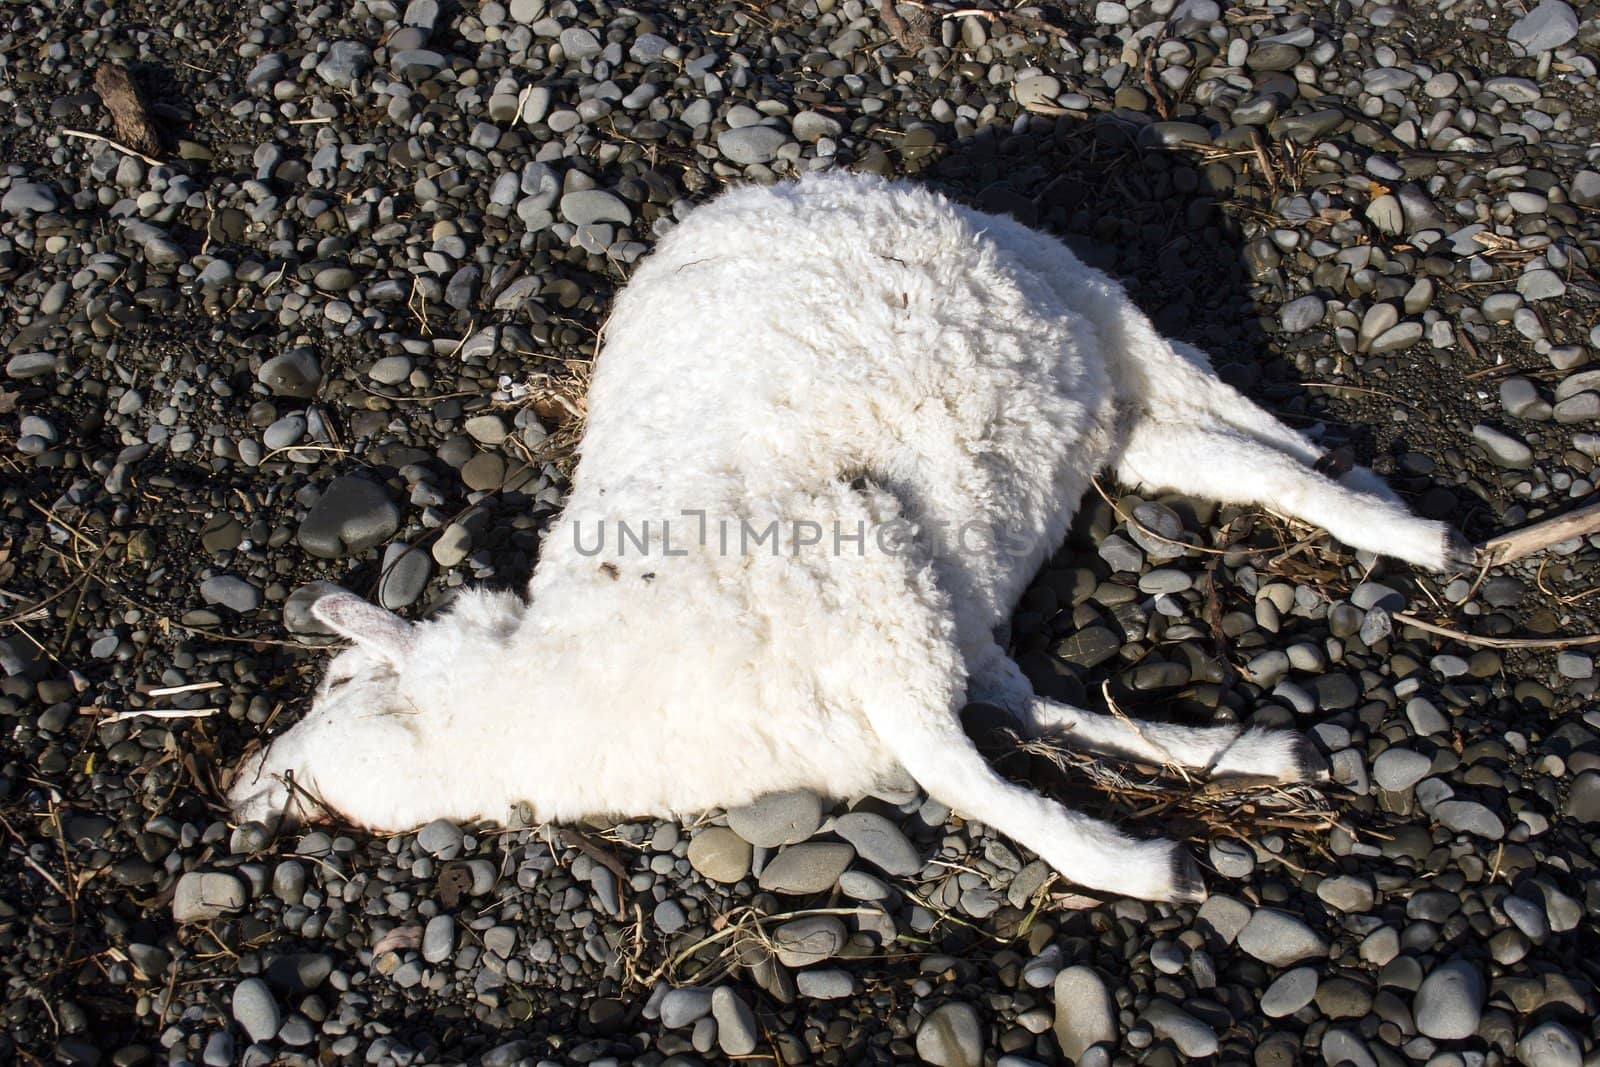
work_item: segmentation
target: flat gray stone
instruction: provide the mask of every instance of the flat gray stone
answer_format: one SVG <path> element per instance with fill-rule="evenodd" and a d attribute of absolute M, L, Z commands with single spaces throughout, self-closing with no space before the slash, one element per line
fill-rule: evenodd
<path fill-rule="evenodd" d="M 1317 888 L 1318 897 L 1330 906 L 1346 913 L 1365 913 L 1371 909 L 1376 899 L 1376 890 L 1371 880 L 1362 875 L 1340 875 L 1320 881 Z"/>
<path fill-rule="evenodd" d="M 1062 970 L 1054 977 L 1053 988 L 1055 1010 L 1053 1032 L 1062 1053 L 1068 1060 L 1076 1062 L 1092 1046 L 1115 1042 L 1118 1036 L 1115 1004 L 1105 982 L 1097 972 L 1088 966 L 1076 965 Z"/>
<path fill-rule="evenodd" d="M 1299 918 L 1284 912 L 1268 908 L 1263 908 L 1256 911 L 1237 936 L 1238 946 L 1252 957 L 1274 966 L 1287 966 L 1304 959 L 1325 957 L 1328 949 L 1327 943 Z"/>
<path fill-rule="evenodd" d="M 1566 293 L 1567 286 L 1560 274 L 1546 267 L 1525 272 L 1518 279 L 1517 290 L 1527 301 L 1540 301 L 1558 298 Z"/>
<path fill-rule="evenodd" d="M 0 200 L 0 211 L 15 216 L 46 213 L 56 210 L 59 201 L 53 188 L 43 183 L 20 181 L 14 181 Z"/>
<path fill-rule="evenodd" d="M 560 38 L 561 47 L 569 60 L 581 60 L 593 58 L 601 53 L 603 46 L 593 31 L 584 27 L 570 27 L 561 31 Z"/>
<path fill-rule="evenodd" d="M 755 1016 L 750 1006 L 729 987 L 720 986 L 712 991 L 711 1013 L 717 1024 L 718 1045 L 723 1053 L 730 1056 L 744 1056 L 756 1051 L 759 1035 Z"/>
<path fill-rule="evenodd" d="M 1505 836 L 1505 826 L 1500 817 L 1484 805 L 1476 801 L 1451 799 L 1441 801 L 1432 808 L 1431 816 L 1450 830 L 1460 833 L 1467 833 L 1497 842 Z"/>
<path fill-rule="evenodd" d="M 667 992 L 660 1003 L 660 1019 L 663 1026 L 669 1029 L 678 1029 L 689 1026 L 713 1011 L 714 990 L 699 988 L 676 988 Z"/>
<path fill-rule="evenodd" d="M 1042 105 L 1049 107 L 1055 106 L 1055 100 L 1062 90 L 1061 82 L 1051 75 L 1039 74 L 1021 78 L 1013 86 L 1013 97 L 1022 108 L 1031 108 Z"/>
<path fill-rule="evenodd" d="M 779 925 L 772 933 L 773 946 L 778 960 L 786 966 L 797 968 L 806 967 L 832 958 L 844 947 L 849 935 L 843 923 L 834 916 L 807 916 Z"/>
<path fill-rule="evenodd" d="M 456 923 L 451 915 L 437 915 L 429 919 L 424 929 L 421 944 L 421 954 L 428 963 L 440 963 L 448 959 L 454 954 L 456 946 Z"/>
<path fill-rule="evenodd" d="M 835 818 L 832 831 L 851 844 L 860 857 L 891 876 L 906 877 L 918 873 L 923 865 L 919 852 L 897 825 L 886 817 L 872 812 L 859 811 L 847 813 Z"/>
<path fill-rule="evenodd" d="M 796 989 L 801 997 L 820 1000 L 840 999 L 852 996 L 856 991 L 856 984 L 849 972 L 835 967 L 805 969 L 795 975 Z"/>
<path fill-rule="evenodd" d="M 383 542 L 399 529 L 400 511 L 382 487 L 365 478 L 353 475 L 345 475 L 335 479 L 312 506 L 298 531 L 299 544 L 309 553 L 320 558 L 332 559 L 358 554 Z"/>
<path fill-rule="evenodd" d="M 812 110 L 798 112 L 791 120 L 791 129 L 795 140 L 804 143 L 814 143 L 826 137 L 838 137 L 843 131 L 843 126 L 839 121 L 831 116 Z"/>
<path fill-rule="evenodd" d="M 172 906 L 174 919 L 180 923 L 205 921 L 242 909 L 247 901 L 245 885 L 235 875 L 217 872 L 187 872 L 180 878 L 175 889 Z"/>
<path fill-rule="evenodd" d="M 817 795 L 809 791 L 801 790 L 764 795 L 748 805 L 727 809 L 729 827 L 752 845 L 771 848 L 804 841 L 817 831 L 822 819 L 822 805 Z"/>
<path fill-rule="evenodd" d="M 750 844 L 730 829 L 723 827 L 710 827 L 695 834 L 688 847 L 687 857 L 692 867 L 703 876 L 713 881 L 728 884 L 734 883 L 750 874 L 753 849 Z"/>
<path fill-rule="evenodd" d="M 823 892 L 832 888 L 854 857 L 855 850 L 849 844 L 821 842 L 806 842 L 788 847 L 771 860 L 763 870 L 759 880 L 760 889 L 797 896 Z"/>
<path fill-rule="evenodd" d="M 1213 1056 L 1219 1047 L 1218 1036 L 1212 1027 L 1168 1001 L 1159 997 L 1152 999 L 1141 1016 L 1159 1037 L 1172 1041 L 1184 1055 L 1193 1058 Z"/>
<path fill-rule="evenodd" d="M 1573 203 L 1586 207 L 1600 206 L 1600 172 L 1586 169 L 1576 172 L 1568 189 L 1569 197 Z"/>
<path fill-rule="evenodd" d="M 1433 762 L 1430 758 L 1412 750 L 1395 747 L 1385 750 L 1374 759 L 1371 766 L 1372 779 L 1383 789 L 1395 792 L 1409 789 L 1426 776 Z"/>
<path fill-rule="evenodd" d="M 258 378 L 274 395 L 299 399 L 310 399 L 315 396 L 322 379 L 321 364 L 314 351 L 304 346 L 298 346 L 264 361 L 258 373 Z"/>
<path fill-rule="evenodd" d="M 252 1041 L 260 1042 L 269 1040 L 277 1035 L 282 1021 L 280 1010 L 266 982 L 259 978 L 252 977 L 242 981 L 235 986 L 232 996 L 232 1013 L 236 1022 L 248 1033 Z"/>
<path fill-rule="evenodd" d="M 464 834 L 460 827 L 448 819 L 436 819 L 420 829 L 416 835 L 416 843 L 418 847 L 437 859 L 450 860 L 459 855 L 464 842 Z"/>
<path fill-rule="evenodd" d="M 54 372 L 61 366 L 61 356 L 55 352 L 38 351 L 20 353 L 10 358 L 6 363 L 6 373 L 8 377 L 18 380 L 30 379 Z"/>
<path fill-rule="evenodd" d="M 433 560 L 426 550 L 415 548 L 402 541 L 394 541 L 386 546 L 381 567 L 377 600 L 381 606 L 392 611 L 408 606 L 420 596 L 431 576 Z"/>
<path fill-rule="evenodd" d="M 717 136 L 718 150 L 730 160 L 741 165 L 764 164 L 776 159 L 780 150 L 790 139 L 783 131 L 771 126 L 755 125 L 726 130 Z"/>
<path fill-rule="evenodd" d="M 1507 32 L 1508 40 L 1526 55 L 1532 55 L 1559 47 L 1572 40 L 1578 34 L 1579 20 L 1572 7 L 1563 0 L 1545 0 L 1514 23 Z"/>
<path fill-rule="evenodd" d="M 1235 898 L 1219 893 L 1214 893 L 1207 898 L 1196 912 L 1196 925 L 1203 931 L 1208 929 L 1219 941 L 1226 945 L 1234 944 L 1238 936 L 1252 918 L 1249 906 Z"/>
<path fill-rule="evenodd" d="M 1534 103 L 1542 95 L 1537 83 L 1530 79 L 1511 76 L 1496 76 L 1485 81 L 1484 88 L 1488 91 L 1511 103 L 1522 104 Z"/>
<path fill-rule="evenodd" d="M 1382 233 L 1393 236 L 1404 232 L 1404 218 L 1399 199 L 1392 194 L 1384 193 L 1370 202 L 1364 213 L 1367 219 Z"/>
<path fill-rule="evenodd" d="M 1574 1033 L 1558 1021 L 1546 1021 L 1528 1030 L 1517 1042 L 1515 1048 L 1517 1060 L 1526 1067 L 1581 1067 L 1584 1060 L 1582 1044 Z"/>
<path fill-rule="evenodd" d="M 983 1024 L 978 1012 L 972 1005 L 961 1002 L 945 1003 L 931 1011 L 918 1028 L 915 1039 L 915 1051 L 923 1061 L 936 1067 L 981 1067 L 985 1045 Z"/>
<path fill-rule="evenodd" d="M 1484 979 L 1478 967 L 1464 960 L 1453 960 L 1434 968 L 1423 980 L 1414 998 L 1414 1016 L 1418 1031 L 1425 1036 L 1439 1040 L 1460 1040 L 1473 1036 L 1477 1030 L 1486 993 Z"/>
<path fill-rule="evenodd" d="M 1473 438 L 1484 450 L 1492 461 L 1499 466 L 1514 469 L 1530 466 L 1533 458 L 1532 449 L 1523 441 L 1493 427 L 1481 423 L 1474 426 L 1472 433 Z"/>
<path fill-rule="evenodd" d="M 347 89 L 354 88 L 356 81 L 371 67 L 372 57 L 370 49 L 361 42 L 346 40 L 332 42 L 327 53 L 316 67 L 317 76 L 330 86 Z"/>
<path fill-rule="evenodd" d="M 240 613 L 252 611 L 261 605 L 262 592 L 245 579 L 237 576 L 224 574 L 205 579 L 200 586 L 201 597 L 207 604 L 223 606 Z"/>
<path fill-rule="evenodd" d="M 587 189 L 570 192 L 561 197 L 560 208 L 562 216 L 573 225 L 586 225 L 609 222 L 625 225 L 632 223 L 632 212 L 626 202 L 613 193 L 600 189 Z"/>
<path fill-rule="evenodd" d="M 1292 334 L 1303 333 L 1321 322 L 1326 312 L 1326 303 L 1321 297 L 1314 294 L 1308 294 L 1286 304 L 1280 311 L 1280 327 L 1286 332 Z"/>
<path fill-rule="evenodd" d="M 1319 982 L 1318 974 L 1314 968 L 1303 966 L 1288 970 L 1277 978 L 1262 995 L 1260 1002 L 1261 1012 L 1271 1018 L 1281 1018 L 1291 1015 L 1310 1004 L 1316 993 Z"/>

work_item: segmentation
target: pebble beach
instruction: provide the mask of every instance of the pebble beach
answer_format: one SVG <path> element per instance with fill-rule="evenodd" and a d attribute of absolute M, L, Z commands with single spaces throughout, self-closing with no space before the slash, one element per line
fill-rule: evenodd
<path fill-rule="evenodd" d="M 1012 618 L 1012 652 L 1042 695 L 1143 717 L 1295 728 L 1310 736 L 1332 772 L 1325 785 L 1220 787 L 1018 740 L 982 705 L 964 720 L 1003 773 L 1139 832 L 1188 840 L 1211 894 L 1196 906 L 1086 895 L 1002 835 L 916 792 L 834 799 L 791 793 L 688 820 L 566 826 L 440 822 L 388 837 L 330 823 L 280 833 L 230 820 L 221 785 L 242 756 L 298 719 L 334 643 L 307 608 L 333 582 L 410 617 L 426 617 L 463 586 L 521 587 L 565 495 L 587 379 L 613 298 L 659 237 L 725 187 L 838 168 L 904 178 L 1051 233 L 1124 284 L 1161 330 L 1206 350 L 1224 378 L 1341 457 L 1373 467 L 1412 507 L 1482 544 L 1600 500 L 1600 4 L 1573 0 L 979 2 L 462 0 L 30 1 L 0 12 L 0 1062 L 94 1066 L 779 1065 L 1573 1067 L 1600 1065 L 1600 533 L 1580 531 L 1520 558 L 1445 577 L 1346 548 L 1261 510 L 1099 484 Z"/>

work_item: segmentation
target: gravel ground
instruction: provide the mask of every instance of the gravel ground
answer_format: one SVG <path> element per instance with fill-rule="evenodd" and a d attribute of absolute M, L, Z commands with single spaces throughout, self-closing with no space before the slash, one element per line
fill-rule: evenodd
<path fill-rule="evenodd" d="M 1042 692 L 1189 720 L 1242 719 L 1308 729 L 1327 752 L 1337 783 L 1323 792 L 1200 798 L 1139 768 L 1053 768 L 989 733 L 1006 769 L 1128 823 L 1193 837 L 1214 895 L 1200 908 L 1081 898 L 1005 840 L 917 795 L 828 807 L 790 795 L 694 823 L 572 828 L 437 825 L 379 840 L 333 826 L 279 838 L 227 823 L 216 779 L 249 746 L 295 719 L 321 659 L 303 605 L 328 580 L 423 614 L 465 582 L 522 583 L 564 490 L 561 461 L 605 309 L 654 238 L 723 185 L 837 166 L 915 177 L 1058 234 L 1126 282 L 1163 328 L 1209 349 L 1230 379 L 1296 424 L 1380 469 L 1418 509 L 1480 538 L 1592 500 L 1600 474 L 1600 149 L 1596 129 L 1600 4 L 1555 0 L 1066 2 L 999 15 L 907 3 L 886 15 L 858 0 L 619 6 L 544 0 L 197 3 L 36 0 L 0 10 L 0 834 L 0 1061 L 77 1064 L 686 1064 L 740 1057 L 798 1063 L 1229 1064 L 1599 1064 L 1600 754 L 1593 646 L 1549 647 L 1549 638 L 1595 633 L 1596 536 L 1484 575 L 1444 582 L 1312 540 L 1261 515 L 1187 499 L 1096 498 L 1015 616 L 1016 651 Z M 143 93 L 161 139 L 149 161 L 119 150 L 94 78 L 121 61 Z M 1405 613 L 1465 635 L 1545 639 L 1501 648 L 1414 629 Z"/>

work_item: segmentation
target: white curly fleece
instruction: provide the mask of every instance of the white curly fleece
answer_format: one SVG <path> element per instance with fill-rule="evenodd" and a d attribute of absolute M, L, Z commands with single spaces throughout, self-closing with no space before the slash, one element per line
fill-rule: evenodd
<path fill-rule="evenodd" d="M 695 211 L 647 258 L 616 302 L 588 397 L 589 419 L 568 505 L 546 539 L 526 602 L 509 594 L 468 593 L 443 617 L 413 625 L 346 594 L 324 598 L 312 609 L 357 646 L 335 659 L 307 717 L 243 768 L 232 796 L 241 819 L 309 808 L 284 776 L 346 818 L 380 829 L 405 829 L 436 817 L 502 817 L 521 801 L 541 819 L 690 813 L 796 787 L 848 798 L 908 774 L 934 797 L 1013 836 L 1078 884 L 1164 900 L 1203 894 L 1191 861 L 1168 841 L 1137 841 L 995 776 L 962 733 L 957 714 L 973 698 L 1004 706 L 1026 731 L 1062 733 L 1076 745 L 1212 771 L 1298 777 L 1310 773 L 1309 750 L 1295 734 L 1126 723 L 1038 698 L 994 637 L 1040 564 L 1060 543 L 1092 475 L 1108 468 L 1123 483 L 1270 506 L 1321 526 L 1346 543 L 1438 569 L 1454 560 L 1445 527 L 1413 517 L 1365 470 L 1334 482 L 1311 469 L 1321 450 L 1215 378 L 1201 353 L 1159 336 L 1118 286 L 1051 239 L 1008 219 L 973 212 L 921 187 L 841 174 L 736 190 Z"/>

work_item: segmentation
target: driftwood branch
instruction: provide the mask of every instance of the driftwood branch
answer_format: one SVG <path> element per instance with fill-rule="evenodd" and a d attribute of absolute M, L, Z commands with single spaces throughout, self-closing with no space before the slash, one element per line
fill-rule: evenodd
<path fill-rule="evenodd" d="M 1600 504 L 1593 504 L 1583 508 L 1533 524 L 1488 540 L 1478 547 L 1479 558 L 1486 565 L 1497 565 L 1511 562 L 1572 538 L 1600 532 Z"/>
<path fill-rule="evenodd" d="M 1449 638 L 1464 644 L 1490 648 L 1559 649 L 1600 644 L 1600 634 L 1588 634 L 1545 638 L 1480 636 L 1429 623 L 1408 612 L 1395 612 L 1392 617 L 1395 622 L 1432 634 Z"/>
<path fill-rule="evenodd" d="M 133 154 L 149 157 L 159 156 L 161 152 L 160 138 L 142 94 L 125 66 L 119 63 L 104 63 L 96 70 L 95 88 L 111 116 L 117 141 L 133 150 Z"/>

